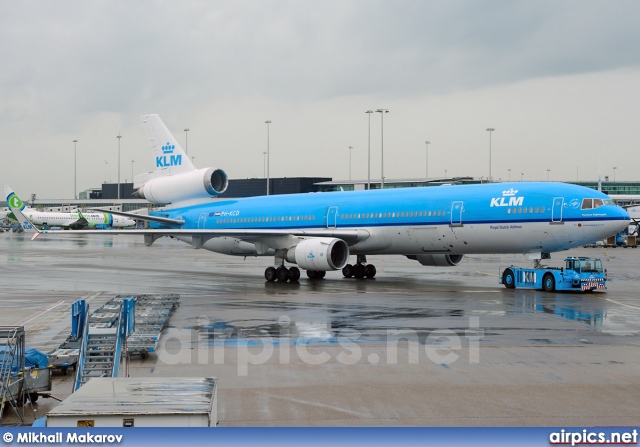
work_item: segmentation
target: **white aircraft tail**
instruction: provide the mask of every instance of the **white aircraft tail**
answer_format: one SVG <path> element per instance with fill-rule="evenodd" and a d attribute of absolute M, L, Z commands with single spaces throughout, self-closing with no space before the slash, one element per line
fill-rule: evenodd
<path fill-rule="evenodd" d="M 151 114 L 142 116 L 143 125 L 145 129 L 154 158 L 155 171 L 162 171 L 162 175 L 172 175 L 191 171 L 195 169 L 193 164 L 176 139 L 157 114 Z"/>
<path fill-rule="evenodd" d="M 25 208 L 24 204 L 11 188 L 6 184 L 4 188 L 8 206 L 13 213 L 25 232 L 31 233 L 35 233 L 33 239 L 38 236 L 40 232 L 29 220 L 22 212 Z"/>

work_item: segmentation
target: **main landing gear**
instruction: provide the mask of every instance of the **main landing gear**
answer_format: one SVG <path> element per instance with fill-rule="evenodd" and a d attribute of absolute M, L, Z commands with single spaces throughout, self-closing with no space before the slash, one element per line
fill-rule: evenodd
<path fill-rule="evenodd" d="M 299 268 L 295 267 L 288 268 L 283 265 L 277 268 L 273 267 L 268 267 L 265 271 L 264 277 L 267 281 L 272 282 L 276 281 L 281 283 L 289 281 L 293 282 L 297 282 L 299 279 L 301 274 Z"/>
<path fill-rule="evenodd" d="M 365 255 L 357 255 L 357 261 L 356 265 L 347 264 L 342 270 L 343 275 L 347 278 L 354 277 L 358 279 L 369 278 L 374 278 L 376 274 L 376 267 L 372 264 L 367 264 L 366 257 Z"/>
<path fill-rule="evenodd" d="M 279 268 L 271 267 L 266 268 L 264 276 L 266 280 L 270 282 L 276 282 L 283 283 L 288 281 L 293 282 L 299 281 L 301 274 L 300 269 L 297 267 L 288 268 L 284 266 L 277 267 Z M 307 270 L 306 272 L 308 279 L 321 279 L 325 277 L 326 271 L 319 271 Z"/>

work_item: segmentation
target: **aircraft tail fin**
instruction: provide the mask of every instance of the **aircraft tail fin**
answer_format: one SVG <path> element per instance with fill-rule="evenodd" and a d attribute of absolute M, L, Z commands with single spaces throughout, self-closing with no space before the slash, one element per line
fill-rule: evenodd
<path fill-rule="evenodd" d="M 25 208 L 24 204 L 11 188 L 7 185 L 4 187 L 7 203 L 9 207 L 13 213 L 25 232 L 35 233 L 34 239 L 40 232 L 29 220 L 22 212 Z"/>
<path fill-rule="evenodd" d="M 191 160 L 161 119 L 158 114 L 151 114 L 142 116 L 143 125 L 148 138 L 149 144 L 153 154 L 154 164 L 156 173 L 164 176 L 177 174 L 185 172 L 193 171 L 195 168 Z"/>

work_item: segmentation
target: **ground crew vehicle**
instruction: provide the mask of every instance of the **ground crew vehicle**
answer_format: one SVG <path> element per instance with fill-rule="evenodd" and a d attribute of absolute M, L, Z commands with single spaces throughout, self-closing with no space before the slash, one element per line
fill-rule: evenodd
<path fill-rule="evenodd" d="M 606 290 L 606 270 L 604 270 L 600 259 L 583 257 L 566 257 L 565 262 L 565 267 L 547 267 L 539 266 L 531 268 L 523 268 L 514 266 L 500 267 L 499 275 L 501 284 L 504 284 L 506 288 L 518 288 L 541 289 L 545 291 L 581 291 Z"/>

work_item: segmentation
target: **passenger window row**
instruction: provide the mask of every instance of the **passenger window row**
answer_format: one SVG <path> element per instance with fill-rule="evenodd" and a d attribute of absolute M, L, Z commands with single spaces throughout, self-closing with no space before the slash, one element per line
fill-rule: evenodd
<path fill-rule="evenodd" d="M 373 219 L 388 218 L 424 217 L 437 217 L 446 215 L 446 211 L 442 210 L 422 211 L 400 212 L 369 213 L 351 213 L 339 215 L 340 218 L 344 220 Z"/>
<path fill-rule="evenodd" d="M 303 216 L 278 216 L 256 217 L 248 217 L 244 218 L 240 217 L 228 218 L 224 218 L 216 219 L 216 224 L 224 224 L 247 223 L 277 222 L 304 221 L 311 221 L 315 220 L 315 215 L 305 215 Z"/>
<path fill-rule="evenodd" d="M 507 214 L 534 213 L 544 213 L 545 211 L 545 207 L 543 206 L 541 207 L 529 207 L 507 208 Z"/>

